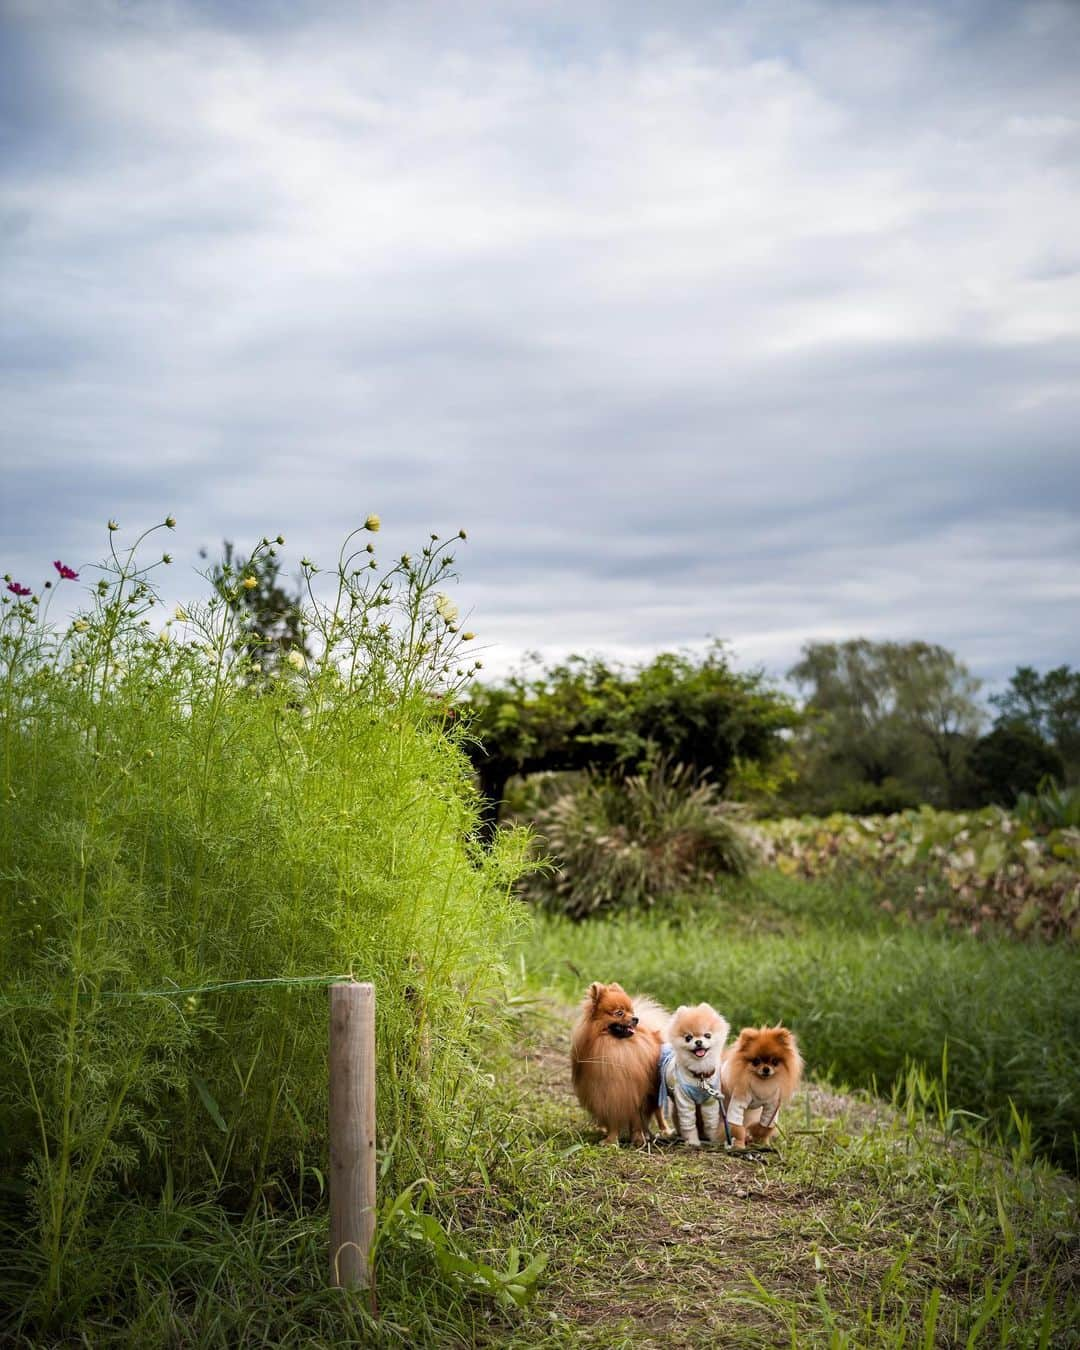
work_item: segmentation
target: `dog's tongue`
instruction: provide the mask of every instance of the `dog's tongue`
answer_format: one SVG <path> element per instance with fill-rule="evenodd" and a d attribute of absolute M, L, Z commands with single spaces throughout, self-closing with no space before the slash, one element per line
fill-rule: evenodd
<path fill-rule="evenodd" d="M 705 1048 L 695 1048 L 693 1054 L 694 1052 L 695 1057 L 701 1058 L 705 1056 L 707 1052 Z"/>

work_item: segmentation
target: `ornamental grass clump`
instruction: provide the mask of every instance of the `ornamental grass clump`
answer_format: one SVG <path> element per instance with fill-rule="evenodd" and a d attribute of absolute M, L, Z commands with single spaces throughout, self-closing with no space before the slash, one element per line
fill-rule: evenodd
<path fill-rule="evenodd" d="M 540 845 L 551 855 L 549 867 L 534 874 L 525 882 L 524 893 L 544 908 L 577 919 L 604 912 L 647 909 L 675 897 L 710 886 L 719 874 L 744 874 L 749 857 L 730 809 L 716 786 L 696 776 L 684 766 L 660 763 L 647 774 L 616 779 L 584 774 L 537 814 L 535 826 Z"/>
<path fill-rule="evenodd" d="M 475 847 L 475 797 L 450 698 L 469 674 L 442 590 L 453 576 L 449 541 L 432 540 L 381 574 L 370 551 L 350 539 L 328 577 L 304 560 L 304 623 L 313 656 L 279 663 L 275 679 L 250 679 L 260 662 L 248 631 L 240 635 L 227 579 L 159 625 L 155 567 L 142 564 L 152 530 L 124 551 L 110 521 L 109 553 L 74 620 L 51 626 L 40 597 L 11 582 L 0 618 L 0 1046 L 0 1174 L 12 1180 L 0 1202 L 0 1256 L 15 1272 L 6 1316 L 25 1329 L 61 1326 L 80 1311 L 71 1304 L 95 1261 L 118 1283 L 132 1276 L 128 1257 L 100 1257 L 118 1203 L 183 1192 L 254 1214 L 282 1187 L 325 1166 L 327 977 L 349 974 L 377 985 L 380 1173 L 387 1188 L 432 1175 L 462 1144 L 462 1101 L 475 1086 L 470 1038 L 501 981 L 500 953 L 521 909 L 509 897 L 522 860 L 515 835 L 488 852 Z M 252 562 L 284 541 L 265 539 L 251 554 Z"/>

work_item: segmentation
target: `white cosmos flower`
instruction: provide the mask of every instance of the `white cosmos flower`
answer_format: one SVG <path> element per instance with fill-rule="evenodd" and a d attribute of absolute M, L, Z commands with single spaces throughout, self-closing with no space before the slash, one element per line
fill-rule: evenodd
<path fill-rule="evenodd" d="M 440 617 L 449 625 L 457 621 L 459 613 L 458 608 L 446 594 L 438 593 L 435 599 L 435 608 Z"/>

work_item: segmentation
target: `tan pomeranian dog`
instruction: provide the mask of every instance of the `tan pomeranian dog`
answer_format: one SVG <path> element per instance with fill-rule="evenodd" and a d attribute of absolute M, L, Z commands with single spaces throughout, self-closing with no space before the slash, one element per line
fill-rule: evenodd
<path fill-rule="evenodd" d="M 667 1027 L 661 1061 L 661 1108 L 671 1101 L 679 1137 L 691 1147 L 700 1147 L 699 1124 L 707 1142 L 719 1139 L 721 1132 L 720 1102 L 722 1051 L 730 1029 L 728 1022 L 706 1002 L 694 1007 L 679 1006 Z"/>
<path fill-rule="evenodd" d="M 658 1109 L 659 1069 L 662 1029 L 669 1015 L 652 1000 L 641 996 L 633 1000 L 618 983 L 604 984 L 594 981 L 583 1001 L 581 1015 L 574 1029 L 571 1042 L 572 1083 L 579 1102 L 606 1132 L 602 1143 L 614 1144 L 626 1133 L 635 1144 L 645 1143 L 651 1116 L 661 1131 L 666 1129 Z"/>
<path fill-rule="evenodd" d="M 763 1143 L 772 1138 L 781 1106 L 789 1100 L 800 1085 L 804 1064 L 794 1034 L 783 1026 L 745 1028 L 724 1056 L 721 1073 L 728 1121 L 735 1147 L 745 1148 L 747 1136 L 754 1142 Z"/>

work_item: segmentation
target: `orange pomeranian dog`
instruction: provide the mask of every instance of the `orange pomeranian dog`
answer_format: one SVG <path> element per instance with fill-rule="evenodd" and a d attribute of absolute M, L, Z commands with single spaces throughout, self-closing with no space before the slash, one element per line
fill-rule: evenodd
<path fill-rule="evenodd" d="M 659 1066 L 662 1032 L 669 1015 L 649 998 L 632 999 L 618 983 L 605 984 L 593 982 L 583 1002 L 581 1016 L 573 1032 L 571 1044 L 572 1081 L 578 1100 L 605 1131 L 604 1143 L 615 1144 L 624 1133 L 635 1143 L 645 1143 L 650 1117 L 654 1118 L 660 1131 L 667 1132 L 658 1108 Z"/>
<path fill-rule="evenodd" d="M 735 1147 L 745 1148 L 747 1134 L 753 1142 L 766 1143 L 775 1133 L 775 1125 L 780 1109 L 792 1096 L 801 1082 L 803 1063 L 793 1032 L 781 1026 L 744 1029 L 723 1058 L 721 1074 L 728 1121 Z"/>

